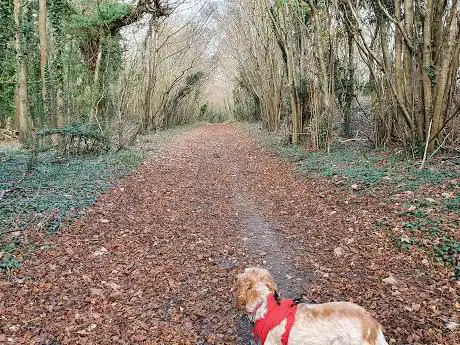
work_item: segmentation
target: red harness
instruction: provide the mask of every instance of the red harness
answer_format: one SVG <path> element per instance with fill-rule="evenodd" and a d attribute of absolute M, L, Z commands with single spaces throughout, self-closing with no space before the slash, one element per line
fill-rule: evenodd
<path fill-rule="evenodd" d="M 284 332 L 281 339 L 281 345 L 287 345 L 288 343 L 289 335 L 295 320 L 295 314 L 297 310 L 297 305 L 291 299 L 284 299 L 278 303 L 273 295 L 270 295 L 267 300 L 267 312 L 264 318 L 256 320 L 254 325 L 253 332 L 254 338 L 257 344 L 264 345 L 268 334 L 273 328 L 277 326 L 285 319 L 287 319 L 287 321 Z"/>

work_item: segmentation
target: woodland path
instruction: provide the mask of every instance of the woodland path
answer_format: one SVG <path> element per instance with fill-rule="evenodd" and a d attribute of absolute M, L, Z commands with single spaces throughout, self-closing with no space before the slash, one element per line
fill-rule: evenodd
<path fill-rule="evenodd" d="M 454 311 L 453 303 L 458 296 L 449 286 L 437 289 L 434 277 L 419 274 L 420 264 L 398 251 L 387 237 L 372 228 L 376 217 L 388 211 L 383 204 L 369 197 L 336 188 L 326 182 L 296 175 L 293 165 L 276 157 L 253 141 L 241 125 L 203 125 L 178 136 L 166 148 L 146 161 L 120 185 L 103 195 L 82 219 L 41 245 L 12 281 L 0 281 L 0 344 L 248 344 L 248 327 L 235 312 L 233 286 L 236 274 L 249 265 L 261 265 L 272 270 L 283 295 L 294 297 L 302 294 L 311 301 L 352 300 L 369 309 L 385 326 L 388 339 L 394 338 L 397 344 L 454 344 L 456 333 L 445 330 L 441 314 Z M 397 283 L 382 281 L 391 274 L 395 276 Z"/>

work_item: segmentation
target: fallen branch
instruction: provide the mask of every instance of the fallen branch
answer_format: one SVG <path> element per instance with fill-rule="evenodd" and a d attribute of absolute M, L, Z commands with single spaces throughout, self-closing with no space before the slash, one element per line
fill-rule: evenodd
<path fill-rule="evenodd" d="M 422 170 L 426 162 L 428 148 L 430 140 L 431 132 L 432 127 L 433 119 L 431 119 L 430 122 L 429 130 L 427 136 L 424 153 L 423 159 L 421 164 L 419 170 Z"/>
<path fill-rule="evenodd" d="M 351 142 L 356 141 L 369 141 L 369 139 L 363 138 L 352 138 L 350 139 L 337 139 L 338 142 L 343 143 Z"/>
<path fill-rule="evenodd" d="M 429 159 L 432 159 L 435 154 L 442 148 L 443 148 L 444 145 L 446 141 L 450 134 L 451 133 L 448 133 L 443 140 L 443 141 L 434 152 L 430 155 Z"/>

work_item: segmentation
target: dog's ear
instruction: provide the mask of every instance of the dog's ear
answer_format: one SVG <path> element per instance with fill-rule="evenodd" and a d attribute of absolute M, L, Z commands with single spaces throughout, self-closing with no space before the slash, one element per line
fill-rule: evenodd
<path fill-rule="evenodd" d="M 275 293 L 277 290 L 278 289 L 276 284 L 273 278 L 269 272 L 267 270 L 263 269 L 260 271 L 262 274 L 261 280 L 265 283 L 270 292 Z"/>
<path fill-rule="evenodd" d="M 245 274 L 241 274 L 237 276 L 236 287 L 236 307 L 238 311 L 244 312 L 246 308 L 248 296 L 248 292 L 252 289 L 253 285 L 253 284 L 252 280 L 248 279 L 246 275 Z"/>

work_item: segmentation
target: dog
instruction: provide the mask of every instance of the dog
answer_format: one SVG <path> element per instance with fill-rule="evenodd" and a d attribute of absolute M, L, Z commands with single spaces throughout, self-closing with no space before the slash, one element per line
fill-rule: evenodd
<path fill-rule="evenodd" d="M 313 304 L 301 303 L 288 299 L 280 300 L 277 291 L 277 286 L 271 275 L 267 270 L 259 268 L 247 268 L 243 273 L 238 275 L 236 285 L 236 306 L 238 310 L 249 317 L 253 323 L 253 333 L 256 343 L 262 345 L 388 345 L 384 337 L 381 326 L 368 312 L 358 305 L 347 302 L 335 302 L 320 304 Z"/>

